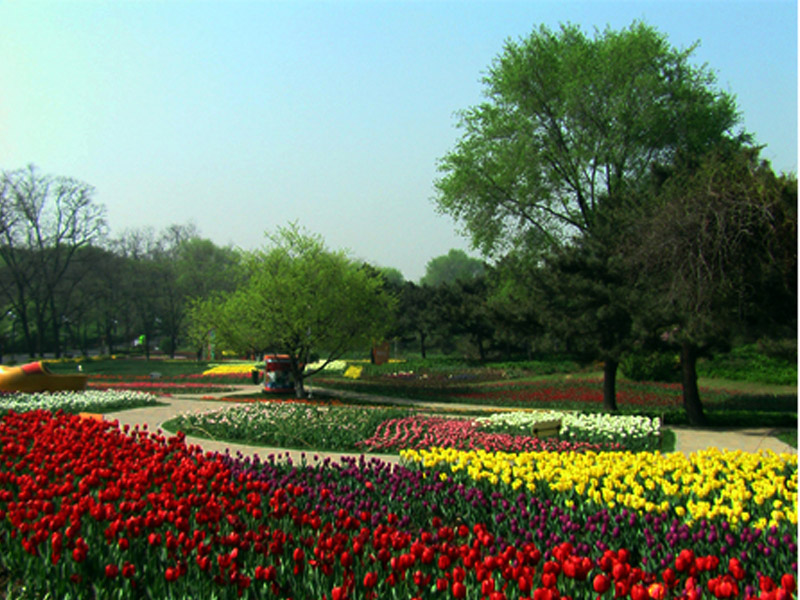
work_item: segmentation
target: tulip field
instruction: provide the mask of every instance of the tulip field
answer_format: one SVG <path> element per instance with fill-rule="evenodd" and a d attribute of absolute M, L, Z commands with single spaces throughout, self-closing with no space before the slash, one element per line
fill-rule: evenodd
<path fill-rule="evenodd" d="M 452 419 L 409 412 L 368 414 L 370 408 L 263 402 L 215 409 L 202 418 L 221 427 L 225 418 L 257 427 L 284 414 L 296 431 L 322 414 L 339 414 L 356 429 L 364 452 L 400 452 L 399 465 L 356 453 L 339 461 L 309 453 L 299 462 L 281 454 L 260 457 L 210 453 L 187 443 L 183 432 L 173 436 L 61 411 L 55 400 L 0 406 L 0 577 L 8 598 L 184 599 L 188 598 L 363 599 L 552 599 L 795 598 L 797 565 L 797 455 L 724 451 L 714 448 L 688 456 L 651 449 L 660 424 L 646 418 L 506 412 L 489 417 Z M 562 418 L 562 435 L 549 442 L 527 435 L 537 419 Z"/>

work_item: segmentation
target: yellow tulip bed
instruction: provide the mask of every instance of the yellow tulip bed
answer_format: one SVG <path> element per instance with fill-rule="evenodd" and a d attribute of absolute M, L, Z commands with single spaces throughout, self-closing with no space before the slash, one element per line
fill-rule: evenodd
<path fill-rule="evenodd" d="M 204 376 L 227 375 L 235 374 L 238 375 L 249 375 L 252 371 L 259 367 L 253 362 L 246 363 L 220 364 L 208 369 L 201 374 Z"/>
<path fill-rule="evenodd" d="M 518 453 L 488 452 L 481 450 L 461 451 L 450 448 L 432 448 L 427 450 L 404 450 L 400 455 L 407 461 L 438 472 L 440 477 L 465 476 L 472 481 L 485 481 L 492 486 L 504 485 L 516 490 L 522 487 L 542 497 L 550 497 L 568 507 L 589 503 L 611 509 L 624 508 L 636 513 L 669 513 L 687 525 L 703 520 L 726 522 L 733 531 L 745 524 L 762 530 L 786 522 L 797 525 L 797 456 L 770 452 L 759 454 L 712 449 L 686 456 L 681 453 L 663 454 L 656 452 L 624 453 L 584 452 L 553 453 L 545 452 Z"/>

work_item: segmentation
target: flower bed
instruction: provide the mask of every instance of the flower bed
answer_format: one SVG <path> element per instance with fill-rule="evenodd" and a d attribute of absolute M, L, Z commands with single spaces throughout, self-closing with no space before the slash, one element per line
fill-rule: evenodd
<path fill-rule="evenodd" d="M 113 424 L 41 412 L 9 413 L 0 422 L 0 544 L 0 565 L 34 595 L 111 598 L 393 598 L 609 598 L 790 597 L 795 591 L 796 530 L 786 518 L 766 530 L 726 527 L 720 518 L 681 524 L 668 512 L 641 513 L 618 506 L 574 502 L 571 489 L 552 490 L 549 497 L 521 488 L 458 476 L 443 468 L 389 466 L 377 460 L 322 461 L 313 466 L 238 460 L 186 447 L 180 436 L 167 439 L 144 431 L 120 432 Z M 778 464 L 762 465 L 758 457 L 742 460 L 742 468 L 757 466 L 750 480 L 752 486 L 773 484 Z M 796 464 L 785 460 L 782 486 L 796 490 Z M 563 469 L 574 470 L 577 455 L 570 456 Z M 726 472 L 726 456 L 717 466 Z"/>
<path fill-rule="evenodd" d="M 324 378 L 315 380 L 319 385 L 381 395 L 407 397 L 440 402 L 454 402 L 470 404 L 504 406 L 515 408 L 571 409 L 584 410 L 601 409 L 603 404 L 602 380 L 567 376 L 557 380 L 553 379 L 528 381 L 497 381 L 498 375 L 490 373 L 479 373 L 478 381 L 448 374 L 438 374 L 434 376 L 392 377 L 377 377 L 355 380 Z M 680 384 L 622 381 L 618 382 L 616 398 L 619 407 L 625 409 L 659 411 L 683 410 Z M 711 408 L 724 403 L 728 403 L 738 395 L 728 391 L 702 389 L 704 405 Z M 488 379 L 482 383 L 477 383 L 483 378 Z"/>
<path fill-rule="evenodd" d="M 506 485 L 515 491 L 523 487 L 543 498 L 560 499 L 570 508 L 588 503 L 613 509 L 619 507 L 641 514 L 650 513 L 670 514 L 686 525 L 707 521 L 726 522 L 726 527 L 739 531 L 744 525 L 761 530 L 786 526 L 797 528 L 797 457 L 790 454 L 730 452 L 711 449 L 687 457 L 680 453 L 573 453 L 511 453 L 476 451 L 458 451 L 451 448 L 433 448 L 429 450 L 403 450 L 400 455 L 406 460 L 440 472 L 444 476 L 460 476 L 472 481 L 487 481 L 493 485 Z"/>
<path fill-rule="evenodd" d="M 189 415 L 182 415 L 169 424 L 170 429 L 183 431 L 188 434 L 252 444 L 304 449 L 322 448 L 337 451 L 352 451 L 357 449 L 356 443 L 372 435 L 380 423 L 388 419 L 408 415 L 406 409 L 353 406 L 339 406 L 306 401 L 275 401 L 271 400 L 224 407 Z"/>
<path fill-rule="evenodd" d="M 522 428 L 509 428 L 510 432 L 499 432 L 485 431 L 481 429 L 483 419 L 456 419 L 443 417 L 414 415 L 385 421 L 379 425 L 377 431 L 370 438 L 358 443 L 357 447 L 370 451 L 399 451 L 403 449 L 420 449 L 436 446 L 466 450 L 477 449 L 512 452 L 525 451 L 552 451 L 557 452 L 606 449 L 611 450 L 620 450 L 624 447 L 610 439 L 601 444 L 588 442 L 576 437 L 569 441 L 548 437 L 537 437 L 530 435 L 520 435 Z"/>
<path fill-rule="evenodd" d="M 597 442 L 586 440 L 575 434 L 570 439 L 541 438 L 521 433 L 522 429 L 504 432 L 483 431 L 480 419 L 415 415 L 405 409 L 352 406 L 304 401 L 271 399 L 242 406 L 226 407 L 180 417 L 167 425 L 171 431 L 182 430 L 188 434 L 253 444 L 295 448 L 311 448 L 341 451 L 397 452 L 404 448 L 424 448 L 432 446 L 445 446 L 463 449 L 481 448 L 488 450 L 516 451 L 621 450 L 628 448 L 610 439 Z"/>
<path fill-rule="evenodd" d="M 574 380 L 539 382 L 527 382 L 519 384 L 510 384 L 502 382 L 487 385 L 481 390 L 455 394 L 453 398 L 460 401 L 481 401 L 489 404 L 501 402 L 507 405 L 528 405 L 533 404 L 602 406 L 603 398 L 602 383 L 598 380 L 583 380 Z M 650 382 L 643 384 L 622 381 L 618 387 L 616 400 L 619 406 L 668 409 L 681 407 L 681 389 L 679 384 L 659 384 Z"/>
<path fill-rule="evenodd" d="M 144 381 L 112 382 L 106 382 L 90 380 L 88 385 L 90 389 L 101 390 L 136 390 L 161 395 L 171 395 L 175 393 L 195 394 L 210 393 L 219 393 L 231 391 L 235 389 L 229 386 L 212 385 L 207 383 L 191 382 Z"/>
<path fill-rule="evenodd" d="M 157 398 L 152 394 L 140 391 L 126 390 L 90 390 L 75 392 L 35 393 L 16 393 L 0 395 L 0 414 L 7 411 L 26 411 L 39 409 L 53 411 L 59 410 L 72 413 L 87 412 L 106 412 L 157 404 Z"/>
<path fill-rule="evenodd" d="M 568 411 L 553 411 L 544 410 L 532 412 L 515 412 L 497 413 L 487 417 L 477 418 L 476 422 L 478 426 L 490 431 L 505 431 L 516 432 L 533 431 L 539 424 L 560 421 L 559 436 L 562 440 L 587 442 L 594 444 L 615 444 L 629 450 L 637 450 L 658 449 L 660 441 L 660 419 L 641 416 L 601 414 L 585 414 Z"/>
<path fill-rule="evenodd" d="M 256 369 L 262 368 L 262 365 L 259 365 L 254 362 L 249 362 L 245 363 L 221 364 L 210 368 L 204 371 L 201 376 L 205 377 L 212 376 L 226 376 L 230 375 L 241 376 L 248 376 L 249 378 L 251 372 Z"/>

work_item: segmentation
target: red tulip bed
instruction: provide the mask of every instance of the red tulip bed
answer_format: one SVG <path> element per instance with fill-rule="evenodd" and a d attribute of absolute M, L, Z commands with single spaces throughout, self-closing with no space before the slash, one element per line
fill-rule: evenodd
<path fill-rule="evenodd" d="M 505 406 L 519 408 L 567 408 L 584 410 L 603 407 L 603 387 L 601 379 L 578 378 L 565 377 L 559 380 L 553 379 L 533 381 L 500 381 L 465 384 L 463 379 L 457 377 L 449 378 L 393 377 L 386 375 L 361 380 L 349 381 L 339 378 L 318 378 L 314 381 L 321 386 L 337 389 L 348 389 L 368 393 L 392 395 L 399 389 L 404 391 L 404 395 L 422 400 L 482 405 Z M 617 403 L 621 408 L 659 410 L 682 409 L 682 392 L 680 384 L 645 382 L 635 382 L 623 380 L 617 383 Z M 711 408 L 733 397 L 735 392 L 703 389 L 702 393 L 704 405 Z M 392 384 L 387 387 L 388 379 Z"/>
<path fill-rule="evenodd" d="M 583 405 L 603 405 L 602 380 L 574 380 L 510 384 L 502 382 L 486 385 L 478 391 L 457 394 L 453 397 L 462 401 L 477 401 L 489 403 L 501 401 L 508 405 L 573 403 Z M 617 401 L 620 406 L 642 407 L 677 408 L 681 407 L 681 384 L 657 383 L 649 382 L 645 384 L 628 382 L 622 382 L 619 386 Z"/>
<path fill-rule="evenodd" d="M 152 393 L 164 396 L 170 396 L 176 393 L 189 394 L 197 394 L 227 392 L 236 389 L 234 385 L 240 383 L 250 383 L 241 377 L 230 374 L 213 376 L 198 374 L 165 378 L 142 375 L 135 376 L 91 375 L 88 382 L 88 388 L 98 390 L 132 390 Z"/>
<path fill-rule="evenodd" d="M 331 600 L 402 598 L 536 599 L 655 598 L 794 598 L 797 555 L 797 528 L 785 522 L 768 530 L 734 528 L 722 521 L 682 522 L 672 513 L 641 513 L 589 503 L 573 503 L 558 494 L 540 494 L 448 476 L 444 472 L 353 457 L 337 461 L 312 459 L 299 465 L 286 458 L 272 456 L 262 460 L 207 453 L 185 444 L 182 434 L 171 437 L 59 413 L 7 413 L 0 421 L 0 565 L 17 591 L 37 598 L 49 592 L 53 598 L 282 598 Z"/>

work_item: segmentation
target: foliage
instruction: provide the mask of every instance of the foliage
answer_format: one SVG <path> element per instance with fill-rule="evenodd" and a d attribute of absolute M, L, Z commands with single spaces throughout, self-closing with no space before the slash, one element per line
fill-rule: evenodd
<path fill-rule="evenodd" d="M 784 326 L 796 323 L 796 289 L 791 289 L 792 271 L 796 269 L 796 206 L 787 190 L 797 184 L 777 176 L 767 162 L 760 159 L 758 149 L 727 145 L 718 146 L 705 155 L 676 165 L 659 188 L 658 204 L 642 219 L 631 248 L 631 259 L 640 270 L 642 281 L 654 286 L 655 293 L 646 309 L 661 319 L 661 328 L 675 344 L 684 339 L 699 347 L 730 339 L 755 323 L 763 324 L 771 318 L 782 322 Z"/>
<path fill-rule="evenodd" d="M 468 256 L 463 250 L 451 249 L 447 254 L 432 258 L 426 265 L 426 271 L 420 281 L 420 285 L 435 287 L 443 285 L 455 284 L 460 281 L 468 281 L 484 275 L 485 267 L 482 261 Z"/>
<path fill-rule="evenodd" d="M 796 331 L 796 180 L 777 177 L 767 162 L 759 159 L 759 149 L 729 143 L 718 145 L 705 154 L 685 156 L 663 175 L 665 179 L 658 189 L 657 202 L 642 218 L 635 235 L 631 236 L 630 260 L 639 272 L 639 288 L 652 290 L 639 304 L 640 321 L 643 328 L 680 348 L 685 407 L 692 423 L 701 426 L 705 420 L 697 386 L 696 361 L 701 350 L 728 343 L 734 336 L 762 333 L 770 322 L 774 327 Z"/>
<path fill-rule="evenodd" d="M 0 172 L 0 288 L 13 318 L 24 338 L 29 353 L 42 353 L 47 348 L 53 348 L 58 356 L 63 350 L 62 333 L 74 308 L 73 292 L 90 270 L 88 263 L 82 260 L 81 251 L 102 238 L 106 231 L 105 208 L 94 201 L 94 187 L 72 178 L 41 174 L 33 164 L 24 169 Z"/>
<path fill-rule="evenodd" d="M 710 377 L 742 381 L 748 381 L 779 385 L 796 385 L 798 380 L 796 355 L 793 361 L 766 355 L 757 344 L 749 344 L 734 348 L 730 352 L 699 361 L 698 366 L 698 375 L 702 377 Z"/>
<path fill-rule="evenodd" d="M 680 367 L 679 358 L 674 352 L 654 352 L 636 351 L 625 354 L 620 363 L 623 374 L 630 379 L 636 381 L 675 382 L 680 381 Z"/>
<path fill-rule="evenodd" d="M 732 97 L 712 89 L 713 77 L 707 68 L 695 68 L 688 62 L 694 48 L 683 51 L 671 48 L 663 35 L 641 22 L 620 31 L 606 30 L 589 39 L 577 26 L 565 25 L 555 32 L 543 26 L 520 41 L 509 41 L 484 78 L 487 101 L 461 113 L 460 127 L 465 131 L 455 148 L 440 162 L 441 179 L 437 181 L 437 207 L 463 223 L 475 246 L 487 253 L 514 247 L 529 247 L 563 241 L 592 227 L 595 212 L 604 199 L 615 199 L 645 182 L 654 163 L 669 163 L 676 150 L 688 148 L 697 153 L 730 130 L 737 118 Z"/>
<path fill-rule="evenodd" d="M 353 348 L 367 347 L 382 337 L 392 317 L 393 299 L 385 292 L 383 278 L 372 269 L 363 268 L 342 253 L 328 250 L 320 237 L 304 233 L 294 224 L 270 236 L 271 247 L 248 254 L 245 261 L 247 274 L 246 283 L 216 305 L 204 303 L 199 310 L 204 325 L 213 322 L 217 341 L 220 345 L 243 353 L 254 351 L 288 355 L 298 396 L 303 395 L 304 368 L 317 353 L 324 353 L 326 361 L 336 360 Z"/>

